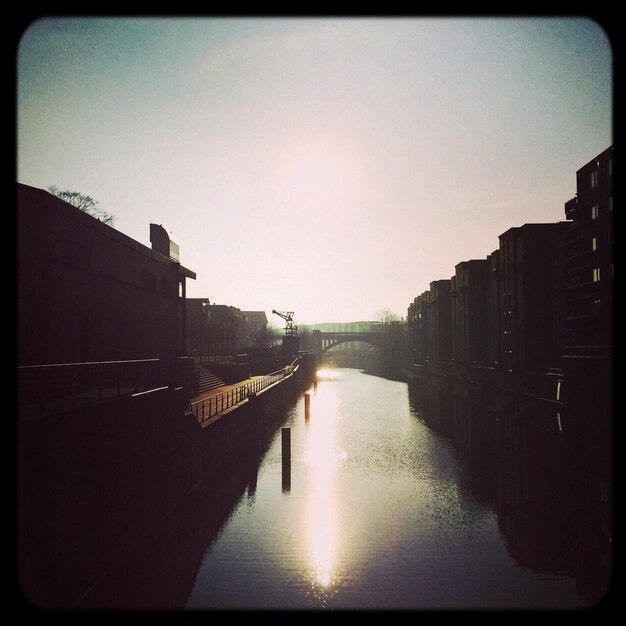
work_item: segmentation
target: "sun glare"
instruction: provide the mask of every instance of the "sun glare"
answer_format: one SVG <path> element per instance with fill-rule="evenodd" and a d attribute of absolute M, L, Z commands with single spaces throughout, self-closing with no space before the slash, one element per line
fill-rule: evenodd
<path fill-rule="evenodd" d="M 324 368 L 320 368 L 322 369 L 317 370 L 316 374 L 318 379 L 323 380 L 336 380 L 340 379 L 340 374 L 335 370 Z"/>

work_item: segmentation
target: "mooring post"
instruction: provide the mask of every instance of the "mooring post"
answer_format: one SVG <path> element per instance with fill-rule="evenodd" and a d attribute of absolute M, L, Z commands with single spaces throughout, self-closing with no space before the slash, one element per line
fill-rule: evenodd
<path fill-rule="evenodd" d="M 305 404 L 305 420 L 308 420 L 310 416 L 310 394 L 305 392 L 304 396 Z"/>
<path fill-rule="evenodd" d="M 251 476 L 247 486 L 247 492 L 248 498 L 254 498 L 256 493 L 258 476 L 258 467 L 257 465 L 254 471 Z"/>
<path fill-rule="evenodd" d="M 282 488 L 283 492 L 289 492 L 291 485 L 290 467 L 291 463 L 290 428 L 284 427 L 281 432 L 282 436 Z"/>

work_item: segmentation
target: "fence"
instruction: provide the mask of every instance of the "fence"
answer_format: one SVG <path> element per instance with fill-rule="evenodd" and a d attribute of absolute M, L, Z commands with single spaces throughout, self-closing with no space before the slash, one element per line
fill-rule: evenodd
<path fill-rule="evenodd" d="M 292 374 L 294 370 L 294 365 L 292 364 L 280 370 L 236 386 L 232 388 L 192 403 L 192 410 L 199 422 L 203 422 L 246 400 L 249 396 L 253 396 L 262 390 Z"/>
<path fill-rule="evenodd" d="M 67 410 L 106 399 L 133 394 L 167 384 L 165 373 L 160 359 L 73 363 L 29 366 L 17 366 L 17 383 L 19 414 L 24 415 L 39 415 L 60 410 Z"/>

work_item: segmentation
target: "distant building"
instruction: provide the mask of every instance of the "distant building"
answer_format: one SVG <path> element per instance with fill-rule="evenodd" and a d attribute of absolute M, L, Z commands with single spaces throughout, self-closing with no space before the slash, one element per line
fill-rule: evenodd
<path fill-rule="evenodd" d="M 452 317 L 451 294 L 451 279 L 444 279 L 431 282 L 429 292 L 429 302 L 428 306 L 429 312 L 428 332 L 429 342 L 429 358 L 434 361 L 449 361 L 452 357 Z"/>
<path fill-rule="evenodd" d="M 187 302 L 187 347 L 189 355 L 194 356 L 229 358 L 252 347 L 266 347 L 269 340 L 267 329 L 268 320 L 265 311 L 242 311 L 237 307 L 225 305 L 211 304 L 208 298 L 189 298 Z"/>
<path fill-rule="evenodd" d="M 429 355 L 429 291 L 425 291 L 416 297 L 409 307 L 408 311 L 407 322 L 410 337 L 412 342 L 413 358 L 413 363 L 423 363 Z"/>
<path fill-rule="evenodd" d="M 240 309 L 231 305 L 210 304 L 207 298 L 192 298 L 187 301 L 189 315 L 187 320 L 188 348 L 190 355 L 209 357 L 220 360 L 229 360 L 238 352 L 240 345 L 240 339 L 244 325 L 244 317 Z"/>
<path fill-rule="evenodd" d="M 207 356 L 209 353 L 209 346 L 212 340 L 211 316 L 210 311 L 210 302 L 208 298 L 187 298 L 185 303 L 186 307 L 186 332 L 187 354 L 193 357 Z"/>
<path fill-rule="evenodd" d="M 552 368 L 560 368 L 564 341 L 564 319 L 563 315 L 564 285 L 563 241 L 570 222 L 527 224 L 509 229 L 499 236 L 499 303 L 498 310 L 500 318 L 499 367 L 507 371 L 528 372 L 545 372 Z"/>
<path fill-rule="evenodd" d="M 497 367 L 500 354 L 500 320 L 501 318 L 499 308 L 500 299 L 499 292 L 500 288 L 499 267 L 499 257 L 500 253 L 497 248 L 486 258 L 489 265 L 489 274 L 487 292 L 486 315 L 486 329 L 487 333 L 486 342 L 486 352 L 487 364 L 491 367 Z"/>
<path fill-rule="evenodd" d="M 417 296 L 409 305 L 407 309 L 407 325 L 409 333 L 409 338 L 411 342 L 413 351 L 415 348 L 415 336 L 416 314 L 416 310 Z"/>
<path fill-rule="evenodd" d="M 489 263 L 486 259 L 465 261 L 455 265 L 455 275 L 451 280 L 452 332 L 452 355 L 455 361 L 469 364 L 486 365 L 488 360 L 488 308 L 489 300 L 488 296 L 490 269 Z"/>
<path fill-rule="evenodd" d="M 176 357 L 185 355 L 185 282 L 187 278 L 195 279 L 195 273 L 181 266 L 178 260 L 147 247 L 43 190 L 17 183 L 17 345 L 18 365 L 31 365 Z"/>
<path fill-rule="evenodd" d="M 240 347 L 243 349 L 257 347 L 259 348 L 268 347 L 269 340 L 267 327 L 268 321 L 265 311 L 241 311 L 243 321 L 243 325 L 239 342 Z"/>

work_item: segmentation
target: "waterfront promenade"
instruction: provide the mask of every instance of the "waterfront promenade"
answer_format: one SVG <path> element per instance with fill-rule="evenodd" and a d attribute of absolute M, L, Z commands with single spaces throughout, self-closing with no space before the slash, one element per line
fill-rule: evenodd
<path fill-rule="evenodd" d="M 215 422 L 221 417 L 247 403 L 278 383 L 292 376 L 298 366 L 290 365 L 266 375 L 257 375 L 229 384 L 225 384 L 206 391 L 190 400 L 191 411 L 196 417 L 198 421 L 203 428 Z"/>
<path fill-rule="evenodd" d="M 224 384 L 206 391 L 190 399 L 191 406 L 201 406 L 208 403 L 211 405 L 218 404 L 218 398 L 223 399 L 228 398 L 229 394 L 236 394 L 237 388 L 242 387 L 251 386 L 260 379 L 265 378 L 261 374 L 237 381 L 231 384 Z M 195 410 L 199 422 L 202 427 L 208 426 L 216 421 L 229 412 L 249 399 L 247 397 L 241 399 L 229 407 L 214 415 L 207 419 L 203 419 Z"/>

